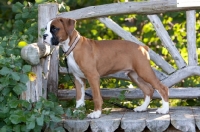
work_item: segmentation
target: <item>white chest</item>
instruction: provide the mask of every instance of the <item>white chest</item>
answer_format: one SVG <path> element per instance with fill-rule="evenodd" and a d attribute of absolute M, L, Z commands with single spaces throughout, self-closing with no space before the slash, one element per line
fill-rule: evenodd
<path fill-rule="evenodd" d="M 70 70 L 71 72 L 72 70 L 72 74 L 76 77 L 86 78 L 85 77 L 83 73 L 80 69 L 75 60 L 73 54 L 73 50 L 68 56 L 67 58 L 68 66 Z"/>

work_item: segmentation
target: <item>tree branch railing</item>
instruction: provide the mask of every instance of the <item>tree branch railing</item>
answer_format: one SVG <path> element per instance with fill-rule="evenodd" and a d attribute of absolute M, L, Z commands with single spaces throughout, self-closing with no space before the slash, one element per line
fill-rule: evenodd
<path fill-rule="evenodd" d="M 92 18 L 96 18 L 103 23 L 121 37 L 126 40 L 132 41 L 138 43 L 136 44 L 145 45 L 130 33 L 124 30 L 116 23 L 105 16 L 124 14 L 146 14 L 150 20 L 163 44 L 168 50 L 172 56 L 176 63 L 178 70 L 173 67 L 159 55 L 152 50 L 149 51 L 151 59 L 157 65 L 165 72 L 153 69 L 157 77 L 166 85 L 170 87 L 179 82 L 183 79 L 195 75 L 200 75 L 200 68 L 197 64 L 196 44 L 195 27 L 195 20 L 196 22 L 195 11 L 196 9 L 200 9 L 200 7 L 177 7 L 176 1 L 172 0 L 168 0 L 166 1 L 156 1 L 134 2 L 130 2 L 109 4 L 97 6 L 92 6 L 68 12 L 57 14 L 58 8 L 56 4 L 43 4 L 39 5 L 38 24 L 38 43 L 42 43 L 41 30 L 43 28 L 45 28 L 47 22 L 53 18 L 58 17 L 64 17 L 76 19 L 78 20 Z M 63 97 L 63 91 L 58 91 L 58 71 L 63 73 L 67 73 L 66 68 L 62 67 L 58 67 L 59 56 L 58 53 L 58 47 L 56 47 L 52 54 L 44 58 L 39 57 L 40 61 L 38 65 L 32 66 L 32 70 L 36 73 L 37 79 L 33 82 L 26 83 L 28 88 L 37 91 L 41 92 L 36 92 L 32 91 L 32 97 L 27 97 L 30 96 L 30 91 L 26 91 L 21 97 L 28 100 L 37 101 L 41 95 L 46 98 L 47 93 L 50 92 L 58 93 L 58 97 Z M 169 12 L 175 12 L 178 11 L 186 11 L 187 19 L 187 29 L 188 51 L 188 60 L 189 64 L 187 65 L 172 41 L 170 37 L 160 21 L 159 17 L 154 14 Z M 172 98 L 193 98 L 195 91 L 199 93 L 199 88 L 187 88 L 173 89 L 170 90 L 170 94 L 175 96 L 170 96 Z M 113 77 L 128 80 L 127 76 L 118 73 L 118 74 L 109 75 L 108 77 Z M 200 97 L 199 94 L 195 94 L 195 98 Z M 179 90 L 178 95 L 173 94 Z M 132 89 L 136 91 L 142 92 L 137 89 Z M 187 91 L 187 95 L 183 94 Z M 143 95 L 138 94 L 143 98 Z M 193 92 L 188 92 L 188 90 L 191 91 Z"/>

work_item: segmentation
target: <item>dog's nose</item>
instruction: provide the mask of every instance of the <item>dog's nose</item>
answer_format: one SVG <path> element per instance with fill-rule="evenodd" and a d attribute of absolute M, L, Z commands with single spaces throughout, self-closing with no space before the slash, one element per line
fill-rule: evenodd
<path fill-rule="evenodd" d="M 49 34 L 44 34 L 43 37 L 44 41 L 48 35 Z"/>

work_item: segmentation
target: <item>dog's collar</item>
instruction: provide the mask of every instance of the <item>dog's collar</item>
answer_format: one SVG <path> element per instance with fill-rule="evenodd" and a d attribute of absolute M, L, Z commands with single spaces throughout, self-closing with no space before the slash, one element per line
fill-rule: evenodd
<path fill-rule="evenodd" d="M 78 34 L 75 39 L 73 43 L 72 44 L 64 54 L 66 55 L 64 56 L 68 56 L 72 51 L 75 47 L 79 40 L 81 36 Z"/>

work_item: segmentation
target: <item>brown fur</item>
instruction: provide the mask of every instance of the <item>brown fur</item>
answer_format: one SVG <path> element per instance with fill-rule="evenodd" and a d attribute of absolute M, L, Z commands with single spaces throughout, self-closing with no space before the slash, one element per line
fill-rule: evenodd
<path fill-rule="evenodd" d="M 115 73 L 120 71 L 124 71 L 128 72 L 128 76 L 139 86 L 144 93 L 145 96 L 149 95 L 151 99 L 153 95 L 154 88 L 158 91 L 166 102 L 168 102 L 168 88 L 161 83 L 156 76 L 153 71 L 150 65 L 149 59 L 148 48 L 147 46 L 141 46 L 132 42 L 124 40 L 105 40 L 101 41 L 91 40 L 84 37 L 81 37 L 78 43 L 73 51 L 75 60 L 81 70 L 84 74 L 88 81 L 92 90 L 93 97 L 95 108 L 95 110 L 102 110 L 102 103 L 103 103 L 100 91 L 100 84 L 99 80 L 101 76 L 105 76 L 109 74 Z M 78 33 L 74 28 L 75 22 L 68 22 L 71 20 L 62 18 L 59 18 L 51 23 L 54 24 L 61 29 L 57 35 L 66 40 L 69 35 L 70 37 L 70 45 L 75 39 Z M 77 101 L 80 97 L 80 84 L 75 81 L 76 83 L 77 97 Z M 133 78 L 134 74 L 138 76 L 137 78 Z M 70 27 L 70 31 L 66 31 L 69 27 Z M 74 30 L 73 32 L 69 33 L 73 28 Z M 61 23 L 67 23 L 71 25 L 63 24 Z"/>

